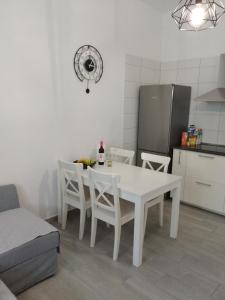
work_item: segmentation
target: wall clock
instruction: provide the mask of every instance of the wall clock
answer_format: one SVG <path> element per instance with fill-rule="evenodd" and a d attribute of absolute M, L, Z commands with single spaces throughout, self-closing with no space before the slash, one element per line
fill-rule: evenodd
<path fill-rule="evenodd" d="M 77 50 L 74 57 L 74 69 L 77 76 L 80 81 L 82 82 L 86 80 L 87 84 L 86 93 L 88 94 L 90 93 L 89 84 L 90 81 L 97 83 L 99 82 L 102 76 L 103 72 L 103 61 L 101 55 L 98 50 L 94 47 L 90 45 L 84 45 Z"/>

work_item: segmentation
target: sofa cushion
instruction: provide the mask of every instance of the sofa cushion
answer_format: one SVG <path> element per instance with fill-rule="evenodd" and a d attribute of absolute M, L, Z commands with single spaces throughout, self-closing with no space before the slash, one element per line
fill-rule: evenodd
<path fill-rule="evenodd" d="M 25 209 L 21 208 L 9 210 L 0 213 L 0 255 L 5 253 L 11 250 L 21 246 L 37 238 L 48 234 L 52 232 L 57 232 L 58 230 L 54 227 L 40 218 L 31 213 Z"/>
<path fill-rule="evenodd" d="M 59 233 L 57 232 L 51 232 L 51 233 L 41 236 L 26 243 L 20 246 L 6 252 L 2 254 L 0 254 L 0 279 L 2 273 L 6 272 L 11 269 L 22 264 L 27 261 L 30 261 L 54 249 L 59 249 L 59 244 L 60 242 L 59 237 Z"/>
<path fill-rule="evenodd" d="M 15 185 L 11 184 L 9 185 L 0 186 L 0 212 L 5 211 L 11 209 L 19 208 L 19 202 L 17 192 Z"/>

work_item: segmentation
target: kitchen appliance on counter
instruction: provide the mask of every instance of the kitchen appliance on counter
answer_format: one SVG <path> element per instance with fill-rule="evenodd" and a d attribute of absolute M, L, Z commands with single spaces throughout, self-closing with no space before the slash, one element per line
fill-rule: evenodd
<path fill-rule="evenodd" d="M 173 147 L 180 145 L 182 131 L 186 130 L 188 126 L 190 104 L 191 92 L 191 87 L 171 84 L 169 85 L 156 85 L 142 86 L 140 87 L 139 102 L 138 128 L 137 147 L 137 165 L 142 166 L 141 155 L 142 152 L 151 153 L 168 156 L 172 156 Z"/>

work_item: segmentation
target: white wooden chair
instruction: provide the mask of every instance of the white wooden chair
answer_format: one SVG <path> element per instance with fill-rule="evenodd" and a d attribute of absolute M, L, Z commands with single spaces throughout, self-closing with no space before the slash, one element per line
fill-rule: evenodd
<path fill-rule="evenodd" d="M 114 243 L 113 260 L 117 260 L 119 248 L 121 231 L 121 226 L 126 223 L 130 221 L 134 218 L 134 205 L 127 201 L 119 198 L 119 193 L 118 184 L 120 179 L 118 175 L 106 174 L 89 168 L 88 170 L 89 174 L 90 190 L 92 206 L 92 218 L 91 237 L 91 241 L 90 246 L 94 247 L 95 243 L 97 227 L 97 221 L 98 219 L 103 221 L 114 226 L 115 230 Z"/>
<path fill-rule="evenodd" d="M 121 162 L 132 165 L 135 153 L 134 151 L 130 150 L 123 149 L 111 147 L 110 150 L 110 157 L 112 161 L 116 161 Z"/>
<path fill-rule="evenodd" d="M 168 168 L 171 158 L 169 157 L 152 154 L 146 153 L 141 153 L 141 158 L 143 161 L 142 167 L 144 168 L 148 168 L 155 171 L 161 171 L 165 173 L 169 172 L 168 171 Z M 159 221 L 161 228 L 163 225 L 163 220 L 164 200 L 164 195 L 162 195 L 158 197 L 152 200 L 151 200 L 145 204 L 144 224 L 144 234 L 145 232 L 146 226 L 148 213 L 148 209 L 156 205 L 159 205 L 159 210 L 160 208 L 159 215 Z"/>
<path fill-rule="evenodd" d="M 58 161 L 59 169 L 60 181 L 62 200 L 62 227 L 63 231 L 66 227 L 68 210 L 68 205 L 76 208 L 80 210 L 80 218 L 79 239 L 81 240 L 83 239 L 84 231 L 85 227 L 86 215 L 87 210 L 91 208 L 91 203 L 89 189 L 83 185 L 81 174 L 83 167 L 83 165 L 79 163 L 71 163 L 62 161 Z"/>

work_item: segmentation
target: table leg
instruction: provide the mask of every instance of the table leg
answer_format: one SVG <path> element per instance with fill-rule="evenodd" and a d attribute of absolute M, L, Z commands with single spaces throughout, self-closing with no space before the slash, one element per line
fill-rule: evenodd
<path fill-rule="evenodd" d="M 177 186 L 172 192 L 172 203 L 171 218 L 170 233 L 170 237 L 176 239 L 177 237 L 179 221 L 179 217 L 180 199 L 181 187 L 181 183 L 179 182 Z"/>
<path fill-rule="evenodd" d="M 142 263 L 143 244 L 144 224 L 144 202 L 140 200 L 135 203 L 135 208 L 134 227 L 134 232 L 133 251 L 133 265 L 137 267 L 139 267 Z"/>

